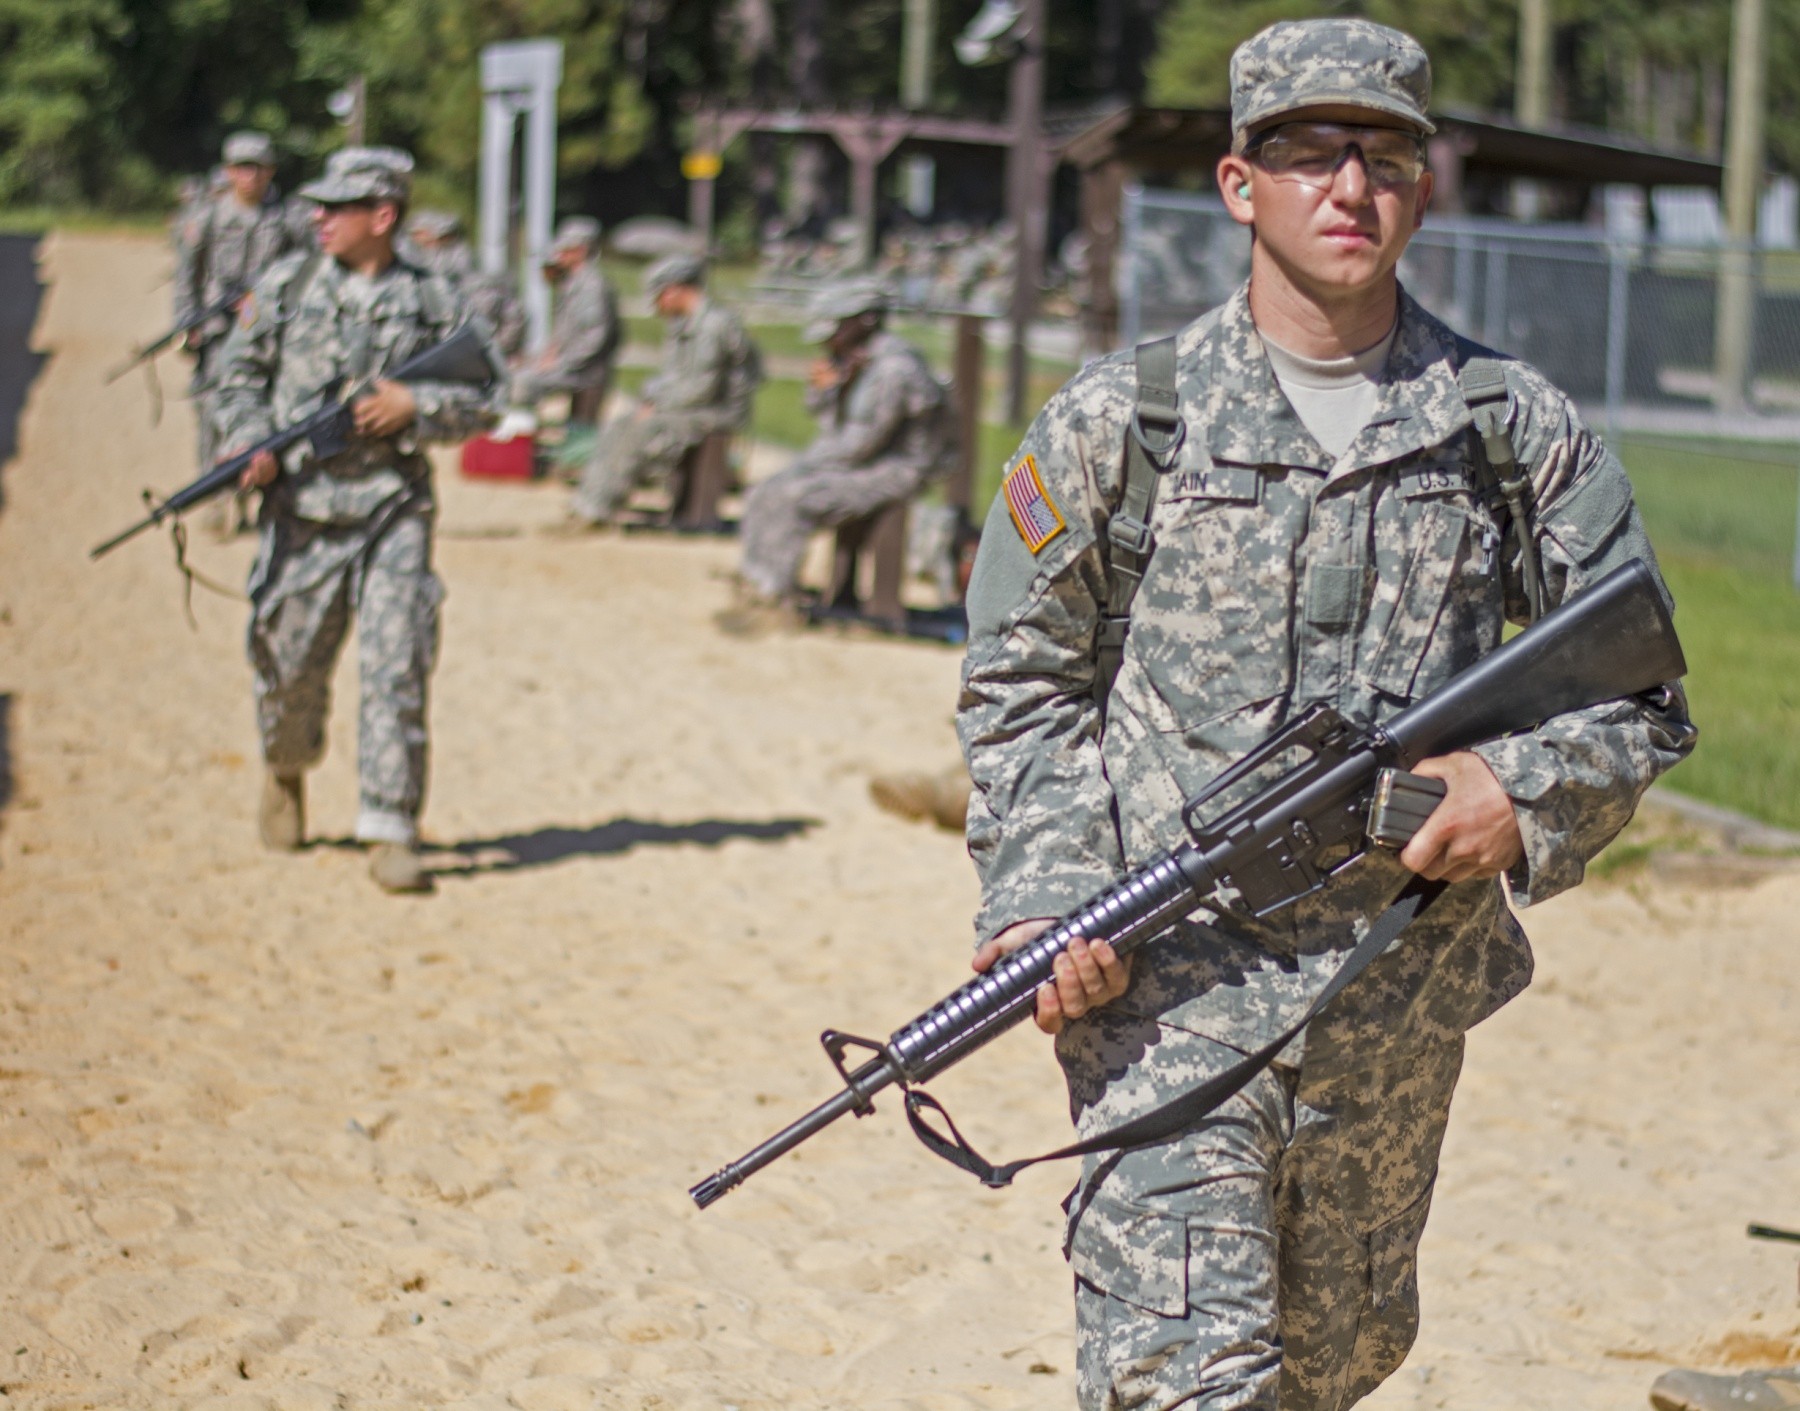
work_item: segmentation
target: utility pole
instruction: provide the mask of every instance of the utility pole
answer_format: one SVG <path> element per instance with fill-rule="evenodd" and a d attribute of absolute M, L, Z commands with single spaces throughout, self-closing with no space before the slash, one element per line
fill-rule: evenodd
<path fill-rule="evenodd" d="M 936 26 L 936 0 L 906 0 L 902 51 L 901 106 L 910 111 L 922 110 L 929 105 Z M 907 158 L 904 165 L 906 207 L 913 216 L 922 220 L 930 217 L 934 204 L 935 164 L 931 157 L 915 154 Z"/>
<path fill-rule="evenodd" d="M 1754 328 L 1756 269 L 1754 246 L 1765 156 L 1766 86 L 1767 58 L 1765 0 L 1734 0 L 1725 183 L 1726 244 L 1721 251 L 1715 335 L 1715 406 L 1722 412 L 1738 412 L 1748 406 Z"/>
<path fill-rule="evenodd" d="M 1520 0 L 1518 49 L 1516 60 L 1514 116 L 1521 125 L 1541 129 L 1549 123 L 1553 33 L 1550 0 Z M 1541 189 L 1535 181 L 1521 179 L 1514 182 L 1512 197 L 1515 218 L 1534 221 L 1542 214 Z"/>
<path fill-rule="evenodd" d="M 1034 315 L 1045 261 L 1048 229 L 1047 188 L 1043 143 L 1045 0 L 1022 0 L 1020 26 L 1021 46 L 1010 67 L 1009 122 L 1013 138 L 1007 167 L 1008 207 L 1016 235 L 1015 280 L 1011 305 L 1006 414 L 1011 423 L 1024 419 L 1028 372 L 1027 334 Z"/>

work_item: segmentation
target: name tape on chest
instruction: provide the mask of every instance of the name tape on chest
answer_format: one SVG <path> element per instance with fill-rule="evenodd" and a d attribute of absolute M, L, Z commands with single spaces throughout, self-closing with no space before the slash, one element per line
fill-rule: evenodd
<path fill-rule="evenodd" d="M 1044 488 L 1034 457 L 1028 454 L 1021 459 L 1006 476 L 1002 490 L 1015 527 L 1034 556 L 1066 529 L 1066 522 Z"/>

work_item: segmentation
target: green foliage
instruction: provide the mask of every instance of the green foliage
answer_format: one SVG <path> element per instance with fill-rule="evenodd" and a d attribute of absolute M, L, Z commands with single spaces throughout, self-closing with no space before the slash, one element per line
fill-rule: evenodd
<path fill-rule="evenodd" d="M 1562 119 L 1717 152 L 1721 150 L 1724 80 L 1730 48 L 1731 0 L 1555 0 L 1554 102 Z M 1307 0 L 1172 0 L 1162 19 L 1159 48 L 1150 72 L 1150 101 L 1171 105 L 1223 106 L 1228 99 L 1227 70 L 1231 49 L 1269 23 L 1324 14 L 1363 16 L 1413 33 L 1432 55 L 1438 104 L 1509 112 L 1514 98 L 1518 6 L 1515 0 L 1344 0 L 1329 5 Z M 1771 163 L 1787 171 L 1800 170 L 1800 6 L 1774 4 L 1767 8 L 1769 71 L 1768 137 Z"/>

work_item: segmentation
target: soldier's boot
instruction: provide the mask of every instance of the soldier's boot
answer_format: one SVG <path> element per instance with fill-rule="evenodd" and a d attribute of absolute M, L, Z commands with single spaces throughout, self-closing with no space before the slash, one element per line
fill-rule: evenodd
<path fill-rule="evenodd" d="M 932 776 L 916 772 L 876 776 L 869 782 L 869 793 L 875 804 L 883 810 L 909 820 L 922 819 L 934 813 L 936 804 L 936 781 Z"/>
<path fill-rule="evenodd" d="M 796 632 L 806 625 L 805 614 L 795 602 L 748 598 L 714 614 L 714 621 L 719 630 L 729 636 L 752 639 L 779 633 Z"/>
<path fill-rule="evenodd" d="M 431 892 L 434 887 L 432 876 L 425 868 L 417 847 L 386 842 L 374 844 L 371 851 L 370 874 L 382 890 L 394 894 Z"/>
<path fill-rule="evenodd" d="M 299 773 L 288 775 L 271 770 L 266 772 L 258 812 L 259 835 L 264 845 L 272 850 L 291 851 L 299 849 L 303 843 L 305 830 L 304 775 Z"/>
<path fill-rule="evenodd" d="M 934 782 L 932 817 L 940 828 L 959 833 L 965 830 L 968 809 L 973 786 L 966 769 L 959 765 L 955 769 L 939 775 Z"/>
<path fill-rule="evenodd" d="M 972 785 L 965 769 L 959 764 L 937 775 L 912 773 L 878 776 L 871 780 L 869 787 L 871 797 L 879 808 L 909 819 L 931 819 L 938 827 L 961 833 L 965 826 Z"/>
<path fill-rule="evenodd" d="M 1650 1401 L 1657 1411 L 1796 1411 L 1800 1406 L 1800 1368 L 1763 1371 L 1752 1371 L 1734 1375 L 1715 1375 L 1680 1368 L 1658 1376 L 1650 1392 Z"/>

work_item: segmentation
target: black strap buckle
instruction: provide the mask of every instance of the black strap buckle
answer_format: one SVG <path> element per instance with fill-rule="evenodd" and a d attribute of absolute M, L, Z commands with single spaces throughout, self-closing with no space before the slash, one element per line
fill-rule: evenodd
<path fill-rule="evenodd" d="M 1148 524 L 1130 515 L 1120 513 L 1113 516 L 1108 525 L 1108 539 L 1112 547 L 1119 552 L 1136 555 L 1141 559 L 1149 555 L 1154 546 L 1154 535 Z"/>
<path fill-rule="evenodd" d="M 1128 427 L 1128 434 L 1159 472 L 1167 472 L 1173 465 L 1187 438 L 1187 422 L 1177 414 L 1164 424 L 1168 427 L 1159 445 L 1152 442 L 1143 420 L 1144 407 L 1140 405 L 1133 411 Z"/>

